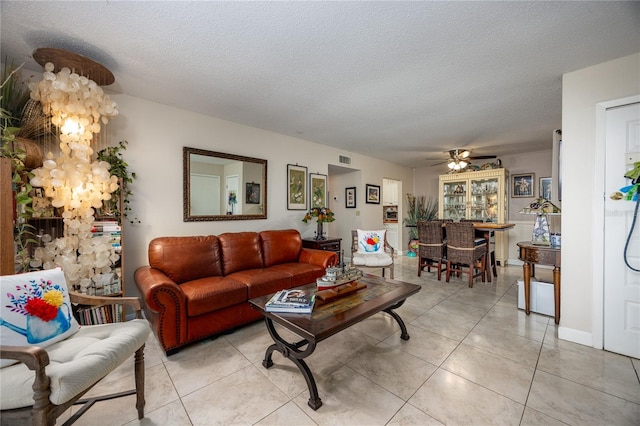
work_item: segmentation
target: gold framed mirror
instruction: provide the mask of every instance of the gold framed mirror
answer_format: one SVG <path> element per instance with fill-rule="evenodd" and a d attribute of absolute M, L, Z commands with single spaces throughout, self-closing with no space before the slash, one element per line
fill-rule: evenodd
<path fill-rule="evenodd" d="M 200 221 L 247 220 L 267 218 L 267 160 L 187 147 L 183 147 L 183 222 Z"/>

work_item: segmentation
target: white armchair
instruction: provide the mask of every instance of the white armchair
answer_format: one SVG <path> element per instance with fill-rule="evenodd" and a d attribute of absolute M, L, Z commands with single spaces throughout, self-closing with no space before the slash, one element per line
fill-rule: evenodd
<path fill-rule="evenodd" d="M 382 268 L 382 276 L 385 277 L 385 269 L 389 269 L 389 278 L 394 279 L 394 248 L 388 244 L 385 231 L 352 230 L 351 264 L 359 268 Z M 375 244 L 368 244 L 367 240 L 373 238 Z"/>
<path fill-rule="evenodd" d="M 7 345 L 4 335 L 0 351 L 0 357 L 5 364 L 15 359 L 17 363 L 0 368 L 0 398 L 1 412 L 0 417 L 2 425 L 12 424 L 54 425 L 58 417 L 74 404 L 86 404 L 64 424 L 71 424 L 96 401 L 135 394 L 138 420 L 144 417 L 144 346 L 150 332 L 147 321 L 142 319 L 140 301 L 133 297 L 93 297 L 69 292 L 70 302 L 85 305 L 122 304 L 132 306 L 138 318 L 131 321 L 91 326 L 83 326 L 71 335 L 44 348 L 36 345 L 13 346 Z M 135 377 L 135 390 L 80 400 L 82 396 L 104 377 L 129 358 L 135 353 L 134 373 Z M 10 329 L 21 331 L 19 327 L 11 324 L 5 319 L 0 318 L 0 332 L 9 335 Z M 0 287 L 6 295 L 6 279 L 18 276 L 0 276 Z M 3 318 L 9 314 L 8 310 L 3 310 Z M 8 294 L 15 299 L 16 295 Z"/>

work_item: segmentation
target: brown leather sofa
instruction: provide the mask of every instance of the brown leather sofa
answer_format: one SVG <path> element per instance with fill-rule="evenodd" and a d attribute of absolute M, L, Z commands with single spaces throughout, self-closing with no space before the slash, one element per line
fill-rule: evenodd
<path fill-rule="evenodd" d="M 297 230 L 270 230 L 272 231 L 227 233 L 216 236 L 162 237 L 152 240 L 148 246 L 149 266 L 140 267 L 135 273 L 135 281 L 144 301 L 144 311 L 161 346 L 168 355 L 177 352 L 179 348 L 189 343 L 232 330 L 238 326 L 258 320 L 263 316 L 251 307 L 247 300 L 285 289 L 312 282 L 324 274 L 325 268 L 338 262 L 337 253 L 303 248 L 301 236 Z"/>

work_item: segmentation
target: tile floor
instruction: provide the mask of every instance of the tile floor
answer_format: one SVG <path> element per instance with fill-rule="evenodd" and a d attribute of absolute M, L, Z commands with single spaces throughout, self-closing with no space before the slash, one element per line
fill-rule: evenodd
<path fill-rule="evenodd" d="M 273 356 L 274 366 L 268 370 L 261 365 L 264 351 L 271 341 L 263 323 L 256 323 L 219 338 L 194 344 L 167 359 L 152 336 L 146 349 L 146 418 L 137 421 L 133 396 L 96 404 L 75 424 L 82 425 L 382 425 L 479 425 L 494 424 L 517 425 L 640 425 L 640 403 L 639 360 L 559 340 L 553 318 L 532 313 L 529 317 L 516 308 L 517 294 L 516 280 L 522 276 L 521 266 L 510 266 L 499 270 L 500 277 L 491 284 L 476 282 L 472 289 L 467 287 L 466 278 L 438 282 L 430 272 L 418 279 L 416 258 L 399 257 L 396 268 L 396 278 L 421 285 L 422 289 L 399 310 L 411 336 L 409 341 L 400 340 L 398 324 L 386 314 L 379 314 L 319 344 L 315 352 L 307 361 L 315 376 L 323 406 L 315 412 L 307 406 L 308 392 L 305 381 L 295 366 L 276 352 Z M 116 370 L 95 388 L 95 393 L 107 388 L 111 391 L 133 387 L 132 363 Z M 538 279 L 551 282 L 551 272 L 538 267 Z"/>

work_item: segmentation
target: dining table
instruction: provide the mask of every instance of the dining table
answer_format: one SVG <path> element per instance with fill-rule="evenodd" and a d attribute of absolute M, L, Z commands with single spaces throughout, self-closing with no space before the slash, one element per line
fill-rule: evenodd
<path fill-rule="evenodd" d="M 477 222 L 473 222 L 474 228 L 478 234 L 482 235 L 486 242 L 488 250 L 485 269 L 488 271 L 486 275 L 488 282 L 492 282 L 492 275 L 497 277 L 497 270 L 495 262 L 495 251 L 492 257 L 490 256 L 491 250 L 491 236 L 496 232 L 503 232 L 516 226 L 512 223 Z M 489 268 L 489 263 L 491 263 L 491 268 Z"/>

